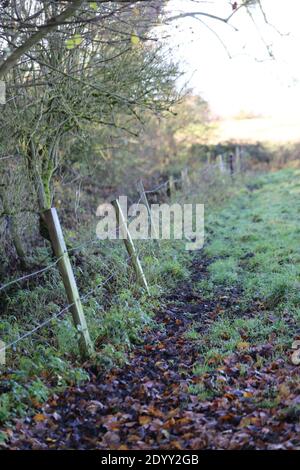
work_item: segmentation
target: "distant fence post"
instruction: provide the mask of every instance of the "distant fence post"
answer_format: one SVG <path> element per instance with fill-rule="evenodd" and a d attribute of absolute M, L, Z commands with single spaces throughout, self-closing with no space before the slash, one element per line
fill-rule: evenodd
<path fill-rule="evenodd" d="M 236 169 L 236 173 L 240 173 L 241 171 L 241 151 L 240 146 L 236 146 L 235 151 L 235 159 Z"/>
<path fill-rule="evenodd" d="M 5 365 L 6 363 L 6 346 L 5 341 L 4 343 L 1 339 L 0 341 L 0 365 Z"/>
<path fill-rule="evenodd" d="M 155 242 L 159 248 L 159 237 L 156 231 L 156 229 L 155 224 L 153 220 L 151 210 L 148 201 L 145 191 L 143 183 L 143 181 L 141 180 L 137 182 L 137 187 L 141 197 L 147 209 L 148 215 L 151 225 L 151 230 L 153 229 L 155 236 Z"/>
<path fill-rule="evenodd" d="M 170 197 L 172 197 L 175 191 L 175 186 L 174 179 L 173 175 L 170 175 L 169 178 L 169 191 Z"/>
<path fill-rule="evenodd" d="M 116 213 L 117 222 L 120 228 L 123 232 L 125 236 L 123 240 L 127 251 L 131 259 L 137 278 L 139 282 L 146 290 L 149 295 L 150 293 L 147 281 L 145 276 L 137 253 L 130 233 L 128 229 L 126 221 L 120 205 L 118 199 L 111 202 L 115 209 Z"/>
<path fill-rule="evenodd" d="M 221 173 L 224 173 L 225 172 L 225 168 L 223 158 L 224 157 L 220 154 L 219 156 L 218 154 L 218 159 L 219 169 Z"/>
<path fill-rule="evenodd" d="M 189 169 L 185 168 L 181 171 L 181 175 L 182 185 L 183 189 L 186 191 L 190 185 L 190 179 L 188 174 L 188 170 Z"/>
<path fill-rule="evenodd" d="M 231 177 L 233 178 L 234 174 L 236 171 L 236 169 L 234 167 L 234 157 L 232 153 L 230 152 L 228 159 L 229 169 Z"/>
<path fill-rule="evenodd" d="M 49 233 L 53 249 L 55 254 L 58 259 L 58 266 L 63 282 L 65 288 L 73 319 L 73 321 L 79 335 L 79 349 L 81 357 L 85 359 L 91 357 L 94 351 L 93 345 L 89 333 L 80 298 L 76 282 L 65 243 L 62 230 L 58 216 L 55 208 L 52 208 L 42 213 L 42 217 L 47 226 Z"/>

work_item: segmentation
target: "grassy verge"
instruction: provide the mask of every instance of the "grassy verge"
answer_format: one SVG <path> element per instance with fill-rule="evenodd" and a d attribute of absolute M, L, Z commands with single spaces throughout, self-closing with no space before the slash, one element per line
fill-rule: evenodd
<path fill-rule="evenodd" d="M 93 239 L 95 232 L 89 233 L 84 230 L 77 232 L 65 230 L 68 245 L 79 247 L 72 252 L 72 261 L 81 297 L 91 292 L 84 301 L 84 309 L 91 335 L 96 347 L 97 355 L 95 360 L 99 369 L 106 370 L 116 365 L 120 366 L 128 361 L 131 349 L 139 342 L 143 331 L 157 327 L 155 320 L 155 310 L 162 307 L 164 295 L 169 293 L 183 280 L 188 278 L 188 267 L 191 257 L 184 249 L 185 244 L 180 241 L 176 242 L 161 241 L 159 251 L 153 243 L 138 241 L 137 246 L 152 295 L 150 299 L 137 284 L 131 268 L 126 261 L 126 255 L 122 241 L 85 244 L 85 239 Z M 7 362 L 5 367 L 0 368 L 1 379 L 0 422 L 9 422 L 14 418 L 33 413 L 48 397 L 70 385 L 78 385 L 89 380 L 87 370 L 78 357 L 77 336 L 70 317 L 67 313 L 21 341 L 7 351 Z M 50 318 L 62 309 L 66 303 L 64 290 L 57 269 L 55 268 L 39 276 L 13 286 L 4 292 L 1 299 L 2 314 L 0 324 L 0 338 L 7 343 L 13 342 L 25 333 Z M 233 185 L 224 175 L 207 174 L 200 182 L 195 178 L 191 193 L 184 195 L 177 193 L 173 200 L 204 202 L 211 212 L 234 198 L 244 185 L 239 180 Z M 37 265 L 42 267 L 53 262 L 49 245 L 36 250 L 35 257 Z M 206 289 L 207 296 L 212 281 L 208 280 L 205 284 L 197 286 L 201 290 Z M 212 215 L 209 227 L 210 233 L 217 228 Z M 196 329 L 188 334 L 190 341 L 198 338 Z M 116 275 L 105 283 L 113 271 Z"/>
<path fill-rule="evenodd" d="M 136 282 L 133 270 L 126 260 L 127 256 L 122 241 L 104 241 L 86 245 L 82 239 L 72 240 L 74 235 L 71 231 L 67 236 L 69 242 L 83 247 L 74 250 L 71 258 L 78 284 L 80 295 L 85 298 L 83 304 L 91 336 L 96 348 L 95 364 L 102 370 L 124 364 L 132 347 L 140 341 L 141 334 L 146 328 L 156 328 L 154 314 L 160 303 L 160 297 L 173 289 L 176 283 L 187 276 L 186 260 L 187 255 L 181 242 L 162 243 L 160 253 L 152 242 L 137 241 L 136 245 L 151 289 L 151 297 L 147 296 Z M 31 413 L 52 395 L 71 385 L 77 385 L 89 380 L 89 376 L 78 355 L 77 332 L 73 326 L 70 314 L 66 313 L 61 317 L 55 318 L 45 326 L 6 350 L 6 366 L 0 366 L 0 422 L 6 422 L 16 417 L 21 417 Z M 1 297 L 2 317 L 0 323 L 0 337 L 7 344 L 13 342 L 63 309 L 66 299 L 62 283 L 56 267 L 22 283 L 11 286 Z M 47 265 L 52 263 L 49 246 L 36 251 L 36 261 Z"/>
<path fill-rule="evenodd" d="M 203 253 L 209 260 L 207 277 L 197 283 L 194 288 L 197 293 L 208 299 L 215 299 L 217 304 L 213 321 L 207 330 L 196 337 L 195 326 L 191 332 L 198 341 L 201 359 L 195 366 L 195 374 L 201 376 L 221 366 L 228 357 L 240 351 L 248 352 L 257 347 L 256 364 L 257 369 L 279 358 L 289 361 L 289 351 L 293 340 L 299 338 L 300 314 L 300 247 L 299 243 L 300 225 L 300 171 L 284 170 L 254 179 L 221 211 L 209 213 L 206 220 L 206 230 L 209 235 L 209 241 Z M 202 383 L 198 388 L 199 395 L 206 399 L 213 391 L 207 391 Z M 259 347 L 268 344 L 272 350 L 266 357 L 259 353 Z"/>

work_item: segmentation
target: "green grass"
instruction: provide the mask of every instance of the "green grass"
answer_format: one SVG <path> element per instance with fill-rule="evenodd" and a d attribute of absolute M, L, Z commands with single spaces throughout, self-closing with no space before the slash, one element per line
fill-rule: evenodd
<path fill-rule="evenodd" d="M 197 328 L 198 325 L 196 324 L 192 324 L 190 328 L 186 331 L 184 335 L 185 339 L 195 341 L 199 340 L 200 336 L 200 335 L 196 328 Z"/>
<path fill-rule="evenodd" d="M 243 299 L 259 299 L 266 307 L 276 312 L 280 316 L 287 307 L 294 314 L 300 307 L 300 247 L 299 243 L 300 225 L 300 199 L 295 198 L 295 191 L 300 192 L 298 181 L 300 173 L 286 170 L 275 174 L 271 174 L 260 179 L 261 186 L 257 191 L 242 194 L 222 212 L 209 218 L 207 224 L 211 225 L 214 233 L 212 242 L 207 246 L 206 254 L 211 257 L 218 258 L 209 266 L 210 278 L 214 284 L 224 285 L 228 284 L 243 285 Z M 226 224 L 218 224 L 214 222 L 226 220 Z"/>
<path fill-rule="evenodd" d="M 221 364 L 225 357 L 242 348 L 248 348 L 269 342 L 272 337 L 273 357 L 286 357 L 286 352 L 299 328 L 300 316 L 300 171 L 285 170 L 256 178 L 249 189 L 243 189 L 228 205 L 218 212 L 211 211 L 206 217 L 206 232 L 210 236 L 204 252 L 212 260 L 208 268 L 209 277 L 199 282 L 193 289 L 210 299 L 225 291 L 230 294 L 233 288 L 239 293 L 234 308 L 227 308 L 211 326 L 202 338 L 200 349 L 202 360 L 194 369 L 205 372 L 207 366 Z"/>
<path fill-rule="evenodd" d="M 226 257 L 228 258 L 217 260 L 212 263 L 209 267 L 210 278 L 214 285 L 218 284 L 225 285 L 231 285 L 237 281 L 238 277 L 238 270 L 237 263 L 235 259 L 230 257 Z"/>
<path fill-rule="evenodd" d="M 134 345 L 139 343 L 142 331 L 148 328 L 156 328 L 154 312 L 160 304 L 160 299 L 162 295 L 172 291 L 177 283 L 188 277 L 187 262 L 189 256 L 182 242 L 162 242 L 159 250 L 151 243 L 137 241 L 136 245 L 151 291 L 150 298 L 136 281 L 133 269 L 126 261 L 127 255 L 122 241 L 102 242 L 96 245 L 86 246 L 76 250 L 71 258 L 81 297 L 91 292 L 82 302 L 91 337 L 95 345 L 96 353 L 94 360 L 103 371 L 117 365 L 122 365 L 127 362 L 128 354 Z M 23 339 L 12 348 L 6 349 L 6 366 L 0 366 L 1 386 L 4 390 L 0 398 L 0 423 L 34 412 L 34 408 L 44 402 L 52 394 L 60 391 L 70 385 L 79 384 L 88 380 L 88 374 L 82 367 L 78 351 L 78 336 L 70 315 L 67 311 L 62 317 L 56 318 L 32 335 Z M 0 323 L 0 338 L 8 344 L 14 341 L 63 309 L 67 302 L 60 276 L 56 268 L 36 278 L 29 279 L 23 286 L 15 285 L 5 292 Z M 36 257 L 45 263 L 51 263 L 50 251 L 44 248 L 37 251 Z M 81 244 L 82 239 L 74 240 L 74 233 L 66 237 L 71 239 L 76 246 Z M 117 273 L 107 284 L 103 283 L 113 272 Z"/>

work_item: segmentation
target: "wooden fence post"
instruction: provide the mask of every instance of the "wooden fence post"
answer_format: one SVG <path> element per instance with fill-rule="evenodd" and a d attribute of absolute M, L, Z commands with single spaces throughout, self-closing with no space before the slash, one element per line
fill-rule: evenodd
<path fill-rule="evenodd" d="M 225 168 L 224 164 L 223 157 L 220 153 L 220 155 L 218 155 L 218 159 L 219 167 L 220 172 L 223 173 L 225 172 Z"/>
<path fill-rule="evenodd" d="M 0 366 L 6 364 L 6 344 L 1 339 L 0 342 Z"/>
<path fill-rule="evenodd" d="M 174 179 L 173 175 L 170 175 L 169 178 L 169 193 L 171 198 L 174 193 L 175 191 L 175 186 Z"/>
<path fill-rule="evenodd" d="M 241 171 L 241 157 L 240 146 L 236 146 L 235 151 L 235 157 L 236 169 L 236 173 L 240 173 Z"/>
<path fill-rule="evenodd" d="M 63 282 L 65 288 L 73 319 L 73 321 L 79 335 L 79 349 L 82 359 L 90 358 L 94 351 L 93 345 L 89 333 L 80 298 L 76 282 L 65 243 L 62 230 L 58 216 L 55 208 L 52 208 L 42 213 L 42 218 L 46 224 L 48 229 L 54 253 L 58 259 L 58 266 Z"/>
<path fill-rule="evenodd" d="M 189 169 L 185 168 L 181 171 L 181 175 L 182 185 L 184 190 L 187 190 L 190 185 L 190 179 L 188 174 L 188 170 Z"/>
<path fill-rule="evenodd" d="M 157 233 L 155 224 L 153 220 L 151 210 L 148 201 L 145 191 L 144 186 L 142 180 L 139 180 L 137 184 L 138 190 L 143 201 L 147 209 L 148 215 L 151 225 L 151 232 L 153 226 L 153 231 L 155 235 L 155 242 L 159 248 L 159 237 Z"/>
<path fill-rule="evenodd" d="M 150 296 L 150 293 L 147 281 L 145 276 L 137 253 L 130 233 L 128 229 L 126 221 L 120 205 L 118 199 L 111 202 L 115 209 L 116 213 L 117 222 L 124 235 L 124 243 L 127 251 L 131 259 L 137 278 L 139 282 L 146 290 Z"/>
<path fill-rule="evenodd" d="M 228 158 L 228 162 L 230 174 L 233 179 L 234 176 L 234 172 L 235 174 L 236 170 L 234 166 L 234 157 L 232 153 L 230 153 Z"/>

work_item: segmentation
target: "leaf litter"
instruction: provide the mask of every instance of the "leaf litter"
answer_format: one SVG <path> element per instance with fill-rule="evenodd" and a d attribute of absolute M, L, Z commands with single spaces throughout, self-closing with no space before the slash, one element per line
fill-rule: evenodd
<path fill-rule="evenodd" d="M 129 362 L 125 367 L 113 369 L 106 374 L 94 365 L 87 366 L 91 382 L 69 388 L 58 396 L 54 396 L 32 417 L 15 421 L 13 429 L 2 430 L 0 448 L 21 449 L 169 449 L 179 450 L 184 449 L 266 449 L 271 450 L 300 449 L 300 393 L 299 370 L 288 355 L 273 359 L 271 338 L 268 344 L 252 345 L 245 340 L 240 343 L 234 352 L 226 357 L 212 357 L 208 369 L 199 374 L 195 373 L 195 364 L 201 360 L 201 348 L 198 341 L 190 339 L 186 333 L 190 329 L 191 319 L 197 321 L 199 336 L 205 339 L 206 332 L 216 317 L 233 303 L 238 295 L 236 291 L 229 296 L 223 293 L 211 300 L 204 299 L 192 289 L 193 282 L 205 275 L 206 267 L 202 259 L 196 259 L 193 264 L 193 274 L 190 285 L 183 285 L 172 295 L 163 300 L 156 319 L 163 327 L 156 330 L 145 332 L 142 344 L 138 345 L 130 355 Z"/>

